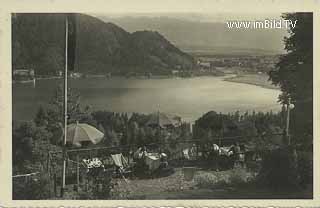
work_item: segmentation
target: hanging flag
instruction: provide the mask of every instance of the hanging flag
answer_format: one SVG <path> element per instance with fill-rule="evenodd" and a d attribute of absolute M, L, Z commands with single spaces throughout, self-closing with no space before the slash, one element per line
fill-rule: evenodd
<path fill-rule="evenodd" d="M 69 13 L 68 15 L 67 13 L 68 27 L 68 51 L 67 49 L 68 55 L 67 53 L 68 61 L 68 71 L 74 71 L 75 69 L 76 50 L 77 29 L 76 20 L 76 13 Z"/>

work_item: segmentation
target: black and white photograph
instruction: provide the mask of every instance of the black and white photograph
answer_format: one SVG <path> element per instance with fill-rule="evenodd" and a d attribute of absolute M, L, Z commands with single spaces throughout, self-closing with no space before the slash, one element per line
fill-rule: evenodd
<path fill-rule="evenodd" d="M 57 13 L 11 12 L 12 163 L 12 200 L 157 200 L 278 199 L 314 199 L 313 74 L 313 26 L 314 16 L 312 12 L 273 12 L 267 9 L 264 13 L 242 12 L 161 12 L 157 13 L 111 12 L 106 8 L 105 12 L 61 12 Z"/>

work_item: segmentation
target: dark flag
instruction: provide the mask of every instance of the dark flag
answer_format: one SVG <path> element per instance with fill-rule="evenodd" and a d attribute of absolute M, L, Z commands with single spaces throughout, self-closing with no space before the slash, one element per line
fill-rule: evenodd
<path fill-rule="evenodd" d="M 77 33 L 76 18 L 76 14 L 74 13 L 70 13 L 72 14 L 67 14 L 68 26 L 68 49 L 67 53 L 68 61 L 68 71 L 73 71 L 75 66 L 76 52 L 76 41 Z"/>

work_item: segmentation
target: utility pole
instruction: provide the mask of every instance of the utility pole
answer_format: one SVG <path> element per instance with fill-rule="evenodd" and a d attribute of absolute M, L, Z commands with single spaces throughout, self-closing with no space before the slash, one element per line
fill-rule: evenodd
<path fill-rule="evenodd" d="M 219 141 L 219 147 L 223 146 L 222 145 L 222 141 L 224 134 L 224 124 L 222 114 L 221 117 L 221 130 L 220 135 L 221 133 Z"/>
<path fill-rule="evenodd" d="M 68 119 L 67 112 L 67 100 L 68 82 L 67 84 L 68 76 L 68 32 L 68 17 L 66 14 L 65 27 L 65 63 L 64 82 L 64 106 L 63 104 L 64 110 L 64 130 L 63 149 L 63 161 L 62 176 L 61 193 L 61 197 L 63 197 L 64 193 L 65 187 L 66 163 L 66 152 L 67 132 L 67 117 Z"/>
<path fill-rule="evenodd" d="M 158 127 L 157 125 L 158 130 L 157 128 L 158 132 L 158 142 L 160 142 L 160 146 L 161 150 L 163 148 L 163 144 L 164 142 L 162 136 L 161 138 L 161 133 L 160 118 L 160 104 L 158 104 L 157 119 Z"/>

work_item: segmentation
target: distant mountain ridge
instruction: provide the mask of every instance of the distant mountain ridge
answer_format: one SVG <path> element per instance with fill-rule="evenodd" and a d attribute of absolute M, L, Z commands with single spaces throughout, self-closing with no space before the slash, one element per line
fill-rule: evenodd
<path fill-rule="evenodd" d="M 107 23 L 97 18 L 82 14 L 76 14 L 77 24 L 77 32 L 75 70 L 84 73 L 95 73 L 99 74 L 112 72 L 114 73 L 125 74 L 130 72 L 143 73 L 166 74 L 177 68 L 182 69 L 192 69 L 195 63 L 193 57 L 181 51 L 159 33 L 154 31 L 139 31 L 130 33 L 112 23 Z M 35 68 L 36 74 L 43 75 L 55 74 L 64 67 L 64 35 L 65 31 L 64 24 L 65 14 L 14 14 L 12 20 L 12 61 L 13 68 Z"/>
<path fill-rule="evenodd" d="M 256 53 L 275 54 L 284 53 L 284 49 L 283 38 L 288 34 L 285 28 L 279 29 L 228 29 L 226 22 L 211 22 L 191 21 L 192 17 L 177 18 L 166 16 L 160 16 L 163 14 L 154 14 L 154 16 L 129 16 L 109 17 L 102 14 L 92 14 L 104 21 L 111 21 L 128 31 L 132 32 L 143 29 L 156 30 L 182 50 L 188 52 L 194 52 L 199 51 L 204 52 L 208 51 L 215 54 L 223 54 L 234 53 L 239 54 L 243 52 L 247 53 L 251 50 L 253 54 Z"/>

